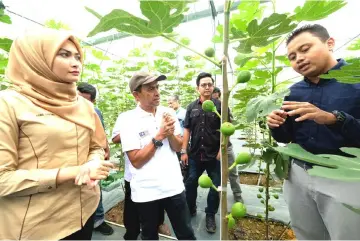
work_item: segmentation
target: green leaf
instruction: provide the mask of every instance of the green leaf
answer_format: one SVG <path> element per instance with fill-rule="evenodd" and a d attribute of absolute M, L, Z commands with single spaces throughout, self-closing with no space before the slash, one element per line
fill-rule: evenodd
<path fill-rule="evenodd" d="M 11 24 L 12 22 L 9 16 L 5 14 L 4 13 L 4 9 L 1 9 L 0 7 L 0 22 L 2 22 L 6 24 Z"/>
<path fill-rule="evenodd" d="M 254 0 L 256 1 L 241 1 L 239 5 L 238 6 L 239 13 L 233 15 L 235 19 L 241 19 L 247 22 L 249 22 L 255 19 L 261 18 L 262 15 L 265 8 L 265 6 L 260 6 L 260 1 L 258 0 Z"/>
<path fill-rule="evenodd" d="M 354 41 L 349 45 L 351 46 L 347 47 L 347 50 L 360 50 L 360 39 L 358 39 Z"/>
<path fill-rule="evenodd" d="M 303 6 L 301 7 L 299 6 L 294 9 L 295 14 L 292 18 L 297 21 L 314 21 L 319 20 L 325 18 L 343 7 L 347 4 L 345 1 L 339 0 L 333 1 L 335 0 L 320 0 L 322 1 L 307 0 Z"/>
<path fill-rule="evenodd" d="M 114 28 L 121 32 L 125 32 L 140 37 L 147 38 L 151 38 L 159 36 L 163 34 L 171 34 L 175 28 L 181 23 L 184 18 L 183 13 L 188 10 L 187 5 L 190 1 L 140 1 L 140 8 L 142 13 L 146 19 L 137 17 L 121 9 L 115 9 L 109 14 L 104 16 L 99 23 L 88 35 L 89 37 L 102 32 L 108 31 Z"/>
<path fill-rule="evenodd" d="M 49 19 L 51 20 L 47 20 L 44 25 L 47 27 L 58 30 L 62 29 L 69 30 L 70 28 L 69 26 L 65 24 L 60 21 L 57 21 L 53 19 Z"/>
<path fill-rule="evenodd" d="M 108 56 L 104 55 L 103 51 L 97 50 L 93 49 L 95 50 L 92 50 L 92 52 L 93 56 L 100 60 L 110 60 L 110 58 Z"/>
<path fill-rule="evenodd" d="M 358 169 L 337 168 L 335 169 L 327 168 L 319 166 L 314 166 L 313 168 L 308 170 L 309 175 L 314 176 L 335 180 L 349 182 L 359 182 L 360 180 L 360 170 Z"/>
<path fill-rule="evenodd" d="M 190 44 L 191 40 L 190 39 L 186 37 L 182 37 L 179 41 L 181 41 L 179 42 L 187 46 Z"/>
<path fill-rule="evenodd" d="M 334 78 L 339 82 L 349 84 L 353 84 L 360 83 L 360 58 L 356 58 L 347 61 L 348 65 L 343 66 L 339 69 L 334 70 L 330 70 L 328 74 L 321 75 L 320 77 L 326 79 L 330 79 Z"/>
<path fill-rule="evenodd" d="M 12 44 L 13 40 L 6 38 L 0 38 L 0 49 L 2 49 L 7 52 L 11 51 L 10 50 L 10 48 Z"/>
<path fill-rule="evenodd" d="M 273 14 L 266 18 L 265 17 L 259 26 L 257 19 L 255 19 L 250 22 L 247 28 L 247 30 L 249 37 L 245 39 L 240 40 L 240 45 L 235 49 L 239 52 L 244 53 L 252 53 L 252 46 L 259 47 L 263 47 L 268 45 L 283 35 L 293 30 L 296 26 L 296 24 L 292 24 L 290 19 L 284 14 L 273 13 Z"/>
<path fill-rule="evenodd" d="M 278 153 L 277 154 L 275 158 L 275 166 L 274 171 L 277 176 L 281 179 L 287 178 L 288 177 L 289 165 L 289 161 L 290 161 L 288 156 Z"/>
<path fill-rule="evenodd" d="M 335 168 L 337 166 L 328 161 L 328 159 L 323 158 L 308 152 L 299 145 L 297 144 L 291 143 L 284 147 L 279 146 L 274 148 L 278 152 L 294 158 L 308 162 L 314 164 L 329 167 Z"/>
<path fill-rule="evenodd" d="M 239 53 L 234 59 L 234 63 L 240 67 L 240 68 L 244 66 L 248 61 L 254 57 L 253 55 L 249 54 L 245 54 Z"/>
<path fill-rule="evenodd" d="M 355 213 L 360 214 L 360 209 L 358 209 L 346 204 L 343 204 L 344 206 L 352 211 L 357 212 Z"/>
<path fill-rule="evenodd" d="M 85 8 L 88 12 L 92 14 L 97 18 L 98 18 L 100 21 L 103 16 L 98 13 L 94 10 L 90 8 L 85 6 Z"/>
<path fill-rule="evenodd" d="M 246 107 L 246 112 L 245 114 L 248 122 L 252 122 L 253 121 L 258 117 L 266 116 L 274 110 L 279 109 L 281 105 L 282 101 L 284 97 L 289 95 L 290 93 L 290 89 L 284 89 L 286 90 L 279 91 L 267 96 L 259 96 L 249 101 Z M 281 103 L 280 101 L 278 102 L 279 99 L 281 99 Z"/>
<path fill-rule="evenodd" d="M 271 148 L 266 148 L 266 149 L 262 156 L 263 159 L 266 163 L 271 164 L 273 163 L 273 161 L 277 154 L 278 153 Z"/>
<path fill-rule="evenodd" d="M 173 52 L 164 51 L 156 50 L 154 54 L 155 54 L 155 56 L 161 57 L 165 57 L 169 59 L 176 59 L 176 54 L 172 53 Z"/>

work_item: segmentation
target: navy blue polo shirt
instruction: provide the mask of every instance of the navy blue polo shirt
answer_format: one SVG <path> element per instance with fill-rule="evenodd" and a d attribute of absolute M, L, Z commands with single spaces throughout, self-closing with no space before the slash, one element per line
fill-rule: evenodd
<path fill-rule="evenodd" d="M 305 78 L 305 79 L 297 83 L 290 87 L 291 92 L 289 96 L 285 97 L 285 100 L 289 101 L 308 102 L 327 112 L 331 112 L 335 110 L 340 111 L 347 117 L 343 124 L 323 125 L 318 124 L 312 120 L 307 120 L 299 122 L 294 122 L 299 116 L 288 117 L 283 125 L 278 128 L 271 129 L 272 135 L 276 141 L 283 143 L 296 143 L 300 145 L 306 150 L 314 154 L 344 154 L 338 149 L 342 147 L 360 147 L 360 84 L 346 84 L 338 82 L 336 79 L 320 79 L 319 84 L 314 84 Z M 339 59 L 337 65 L 332 69 L 338 69 L 347 63 L 342 59 Z"/>

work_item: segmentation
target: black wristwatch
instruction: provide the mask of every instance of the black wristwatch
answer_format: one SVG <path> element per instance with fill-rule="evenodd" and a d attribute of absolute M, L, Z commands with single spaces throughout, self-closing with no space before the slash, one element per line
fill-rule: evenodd
<path fill-rule="evenodd" d="M 154 138 L 152 138 L 152 142 L 153 142 L 156 148 L 161 147 L 163 145 L 162 141 L 157 140 Z"/>
<path fill-rule="evenodd" d="M 342 123 L 346 120 L 346 117 L 342 112 L 335 110 L 331 112 L 333 113 L 332 114 L 336 117 L 337 122 Z"/>

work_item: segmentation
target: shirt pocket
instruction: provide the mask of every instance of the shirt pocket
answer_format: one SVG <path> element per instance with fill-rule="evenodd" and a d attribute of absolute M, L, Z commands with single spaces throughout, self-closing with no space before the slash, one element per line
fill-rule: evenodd
<path fill-rule="evenodd" d="M 207 112 L 206 115 L 206 125 L 210 127 L 211 129 L 215 131 L 219 129 L 220 127 L 220 120 L 218 116 L 213 112 Z"/>
<path fill-rule="evenodd" d="M 197 124 L 200 120 L 200 112 L 197 108 L 196 110 L 192 110 L 190 114 L 191 124 L 193 126 Z"/>

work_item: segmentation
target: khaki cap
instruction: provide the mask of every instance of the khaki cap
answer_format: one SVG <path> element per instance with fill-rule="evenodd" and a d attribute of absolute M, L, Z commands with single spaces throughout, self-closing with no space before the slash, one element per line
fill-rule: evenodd
<path fill-rule="evenodd" d="M 155 81 L 159 81 L 167 79 L 168 78 L 164 75 L 156 75 L 145 72 L 136 72 L 130 80 L 129 85 L 131 93 L 132 92 L 140 86 L 146 84 L 148 84 Z"/>

